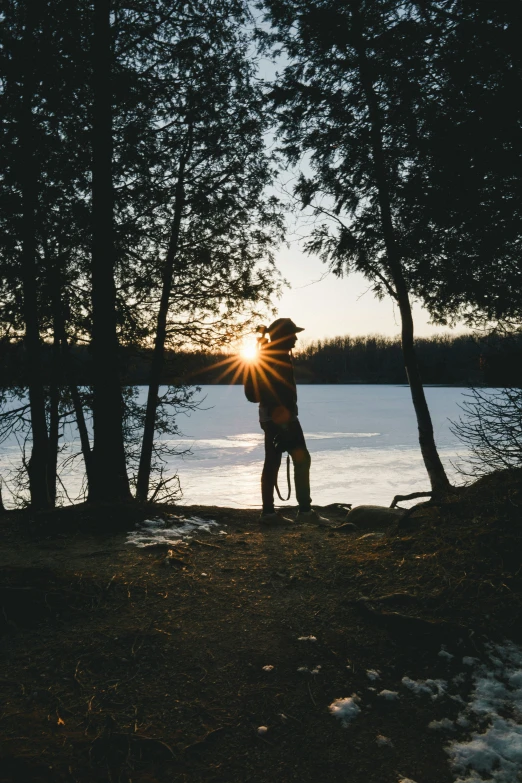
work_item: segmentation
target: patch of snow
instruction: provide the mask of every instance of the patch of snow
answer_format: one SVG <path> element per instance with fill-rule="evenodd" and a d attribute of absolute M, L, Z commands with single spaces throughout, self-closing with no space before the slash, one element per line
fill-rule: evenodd
<path fill-rule="evenodd" d="M 308 667 L 304 666 L 297 668 L 297 671 L 302 673 L 306 673 L 310 671 Z"/>
<path fill-rule="evenodd" d="M 274 668 L 274 666 L 272 665 L 266 665 L 262 667 L 262 670 L 268 672 L 272 671 Z"/>
<path fill-rule="evenodd" d="M 450 756 L 452 767 L 458 772 L 472 769 L 471 776 L 464 778 L 458 778 L 458 783 L 464 783 L 474 779 L 474 771 L 489 775 L 485 780 L 489 783 L 514 783 L 522 766 L 522 726 L 516 725 L 513 721 L 504 719 L 497 716 L 483 734 L 474 733 L 470 741 L 452 743 L 447 750 Z"/>
<path fill-rule="evenodd" d="M 387 690 L 389 689 L 385 689 L 383 690 L 377 694 L 377 696 L 383 699 L 390 701 L 394 701 L 399 699 L 399 695 L 397 691 Z"/>
<path fill-rule="evenodd" d="M 360 697 L 353 693 L 352 696 L 346 698 L 334 700 L 329 706 L 328 709 L 333 716 L 341 720 L 341 724 L 345 728 L 349 726 L 350 722 L 354 720 L 361 711 L 361 710 L 357 703 L 360 702 Z"/>
<path fill-rule="evenodd" d="M 461 698 L 460 694 L 454 694 L 456 695 L 451 695 L 448 697 L 452 700 L 461 704 L 466 704 L 466 703 L 462 697 Z"/>
<path fill-rule="evenodd" d="M 369 679 L 373 681 L 380 679 L 380 671 L 375 669 L 371 669 L 366 671 L 366 674 Z"/>
<path fill-rule="evenodd" d="M 430 695 L 433 700 L 435 700 L 445 695 L 448 685 L 447 681 L 440 679 L 428 679 L 415 681 L 406 676 L 402 678 L 402 684 L 409 689 L 413 691 L 416 695 L 420 695 L 424 693 Z"/>
<path fill-rule="evenodd" d="M 153 545 L 173 545 L 185 541 L 191 540 L 193 533 L 211 533 L 213 529 L 220 526 L 216 521 L 203 519 L 196 516 L 188 517 L 170 515 L 167 522 L 162 519 L 156 519 L 144 520 L 136 525 L 136 530 L 128 534 L 126 543 L 142 548 Z"/>
<path fill-rule="evenodd" d="M 145 520 L 140 523 L 140 526 L 150 529 L 163 528 L 165 527 L 165 521 L 162 519 L 152 519 L 150 520 Z"/>
<path fill-rule="evenodd" d="M 463 664 L 469 666 L 473 666 L 478 663 L 479 663 L 479 659 L 476 658 L 471 656 L 464 656 L 462 659 Z"/>
<path fill-rule="evenodd" d="M 316 642 L 317 640 L 317 638 L 315 636 L 311 635 L 309 636 L 302 636 L 298 637 L 298 640 L 301 641 L 305 641 Z"/>
<path fill-rule="evenodd" d="M 435 730 L 455 731 L 455 726 L 453 721 L 445 717 L 440 720 L 433 720 L 428 724 L 428 728 Z"/>
<path fill-rule="evenodd" d="M 446 650 L 444 646 L 442 646 L 440 652 L 439 650 L 438 656 L 444 658 L 448 661 L 452 660 L 454 657 L 454 655 L 450 653 Z"/>
<path fill-rule="evenodd" d="M 380 746 L 384 746 L 393 747 L 393 743 L 391 739 L 383 735 L 377 735 L 376 739 L 376 743 Z"/>
<path fill-rule="evenodd" d="M 398 782 L 399 783 L 415 783 L 417 782 L 409 778 L 400 778 Z"/>
<path fill-rule="evenodd" d="M 451 742 L 446 749 L 453 770 L 459 774 L 456 783 L 513 783 L 519 779 L 522 766 L 522 649 L 509 641 L 502 645 L 488 645 L 488 663 L 479 663 L 477 659 L 471 659 L 473 663 L 462 662 L 468 665 L 476 665 L 473 673 L 474 687 L 468 706 L 457 718 L 457 724 L 468 729 L 477 719 L 481 721 L 480 729 L 473 731 L 469 740 Z M 484 720 L 489 721 L 484 728 Z"/>
<path fill-rule="evenodd" d="M 268 731 L 268 727 L 266 726 L 259 726 L 257 729 L 257 733 L 262 736 L 266 734 Z"/>
<path fill-rule="evenodd" d="M 316 675 L 320 673 L 321 667 L 322 669 L 321 665 L 317 665 L 317 666 L 310 671 L 310 672 L 312 675 Z"/>

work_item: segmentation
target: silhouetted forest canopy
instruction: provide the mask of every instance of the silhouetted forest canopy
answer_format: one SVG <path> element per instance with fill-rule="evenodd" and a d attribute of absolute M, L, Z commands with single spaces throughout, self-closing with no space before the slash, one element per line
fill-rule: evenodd
<path fill-rule="evenodd" d="M 463 334 L 417 338 L 416 344 L 419 367 L 423 383 L 462 386 L 522 387 L 522 335 Z M 297 383 L 326 384 L 360 383 L 365 384 L 402 384 L 407 382 L 402 355 L 400 337 L 370 336 L 342 336 L 310 342 L 294 351 L 294 367 Z M 161 380 L 162 385 L 242 384 L 242 375 L 234 379 L 232 370 L 223 377 L 223 360 L 235 356 L 227 352 L 177 351 L 167 350 Z M 153 351 L 141 348 L 126 347 L 121 350 L 121 377 L 125 384 L 142 385 L 147 383 Z M 3 346 L 0 356 L 0 371 L 5 386 L 26 386 L 27 380 L 24 376 L 24 345 L 20 342 Z M 89 349 L 85 346 L 74 346 L 70 351 L 77 382 L 80 386 L 90 386 L 92 382 L 92 364 Z M 53 367 L 52 345 L 45 345 L 42 356 L 42 376 L 46 384 L 50 383 L 55 367 Z M 65 379 L 66 368 L 62 366 L 61 371 Z"/>

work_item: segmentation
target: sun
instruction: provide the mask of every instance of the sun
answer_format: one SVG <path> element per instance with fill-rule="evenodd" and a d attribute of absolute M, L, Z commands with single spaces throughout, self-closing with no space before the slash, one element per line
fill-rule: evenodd
<path fill-rule="evenodd" d="M 256 341 L 249 339 L 245 339 L 240 349 L 240 354 L 243 359 L 250 362 L 254 361 L 257 357 L 257 348 Z"/>

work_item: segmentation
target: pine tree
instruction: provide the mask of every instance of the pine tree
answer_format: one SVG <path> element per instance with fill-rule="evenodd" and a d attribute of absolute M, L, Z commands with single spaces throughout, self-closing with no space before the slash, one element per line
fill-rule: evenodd
<path fill-rule="evenodd" d="M 408 189 L 411 160 L 415 159 L 419 130 L 417 117 L 423 105 L 426 65 L 424 48 L 425 25 L 414 4 L 390 0 L 333 0 L 319 5 L 311 0 L 266 1 L 267 15 L 274 30 L 264 38 L 267 44 L 282 45 L 289 62 L 271 93 L 288 161 L 295 164 L 306 157 L 313 174 L 301 176 L 295 192 L 304 206 L 310 206 L 317 218 L 323 217 L 308 244 L 309 251 L 319 253 L 338 276 L 356 268 L 373 281 L 377 294 L 387 293 L 395 300 L 400 313 L 403 358 L 418 424 L 420 446 L 433 493 L 443 494 L 451 488 L 435 444 L 432 424 L 417 363 L 411 307 L 411 280 L 404 249 L 408 239 L 408 227 L 397 214 Z"/>

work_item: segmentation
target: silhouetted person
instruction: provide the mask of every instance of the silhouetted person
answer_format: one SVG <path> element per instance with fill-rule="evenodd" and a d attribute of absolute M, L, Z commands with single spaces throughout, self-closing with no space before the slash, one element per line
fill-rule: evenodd
<path fill-rule="evenodd" d="M 287 451 L 293 460 L 296 497 L 299 507 L 297 521 L 308 521 L 321 524 L 329 522 L 311 509 L 310 484 L 310 470 L 311 458 L 307 448 L 302 428 L 298 419 L 297 396 L 291 353 L 297 341 L 297 333 L 304 331 L 288 318 L 279 318 L 266 329 L 261 326 L 260 348 L 256 364 L 252 371 L 254 389 L 250 396 L 245 383 L 245 390 L 249 399 L 259 401 L 259 421 L 265 435 L 265 460 L 261 477 L 262 505 L 261 521 L 267 524 L 276 524 L 282 521 L 292 521 L 275 512 L 274 492 L 283 452 Z M 265 337 L 269 335 L 270 341 Z"/>

